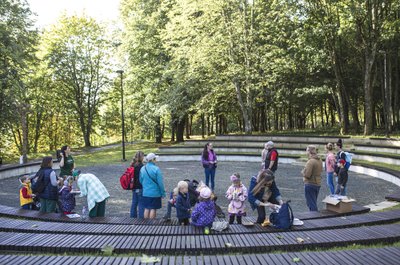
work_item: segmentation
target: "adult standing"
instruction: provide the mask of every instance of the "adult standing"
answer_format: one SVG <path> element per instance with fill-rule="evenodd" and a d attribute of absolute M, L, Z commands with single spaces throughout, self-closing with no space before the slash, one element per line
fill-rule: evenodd
<path fill-rule="evenodd" d="M 43 178 L 44 189 L 38 193 L 40 200 L 41 205 L 40 208 L 40 212 L 44 212 L 49 213 L 56 212 L 56 209 L 58 197 L 58 180 L 55 172 L 52 168 L 53 164 L 52 156 L 47 156 L 43 158 L 43 159 L 39 170 L 36 175 L 38 177 L 32 188 L 34 191 L 39 184 L 39 179 Z"/>
<path fill-rule="evenodd" d="M 107 190 L 100 180 L 94 175 L 90 173 L 80 174 L 80 171 L 75 170 L 73 173 L 73 176 L 78 178 L 77 182 L 80 193 L 80 197 L 87 196 L 87 204 L 89 212 L 89 217 L 105 217 L 106 199 L 110 197 L 110 196 Z"/>
<path fill-rule="evenodd" d="M 70 146 L 65 145 L 67 146 L 62 146 L 60 156 L 61 154 L 61 159 L 59 163 L 60 169 L 60 177 L 69 176 L 71 176 L 74 168 L 75 167 L 74 160 L 71 154 L 71 150 Z"/>
<path fill-rule="evenodd" d="M 325 161 L 325 168 L 327 179 L 327 185 L 331 195 L 335 194 L 334 174 L 336 165 L 336 161 L 335 156 L 333 152 L 333 145 L 332 143 L 328 143 L 326 146 L 326 152 L 327 150 Z"/>
<path fill-rule="evenodd" d="M 142 200 L 142 204 L 144 208 L 144 218 L 156 218 L 156 211 L 162 207 L 161 200 L 165 195 L 165 190 L 163 181 L 163 177 L 160 168 L 155 164 L 157 157 L 154 153 L 150 153 L 146 156 L 147 164 L 141 168 L 140 173 L 140 181 L 142 185 L 143 191 Z"/>
<path fill-rule="evenodd" d="M 274 144 L 272 141 L 268 141 L 265 145 L 267 149 L 267 152 L 265 156 L 265 169 L 268 169 L 275 173 L 278 167 L 278 159 L 279 155 L 277 150 L 274 146 Z"/>
<path fill-rule="evenodd" d="M 138 218 L 136 217 L 143 218 L 144 216 L 144 209 L 141 201 L 142 199 L 142 185 L 140 181 L 140 171 L 143 166 L 144 154 L 142 151 L 138 151 L 135 155 L 130 166 L 134 168 L 134 188 L 132 192 L 132 203 L 130 213 L 130 217 L 133 218 Z"/>
<path fill-rule="evenodd" d="M 269 207 L 272 209 L 276 209 L 278 206 L 284 204 L 279 190 L 274 180 L 274 173 L 270 170 L 263 170 L 259 172 L 258 176 L 253 176 L 250 183 L 248 197 L 249 202 L 253 210 L 257 209 L 258 216 L 256 222 L 261 224 L 265 221 L 266 217 L 265 207 Z"/>
<path fill-rule="evenodd" d="M 207 143 L 204 147 L 202 154 L 202 164 L 205 170 L 205 183 L 209 188 L 210 186 L 212 191 L 214 191 L 215 183 L 215 175 L 217 164 L 217 157 L 215 152 L 214 152 L 212 143 Z M 209 184 L 211 179 L 211 186 Z"/>
<path fill-rule="evenodd" d="M 307 156 L 309 157 L 304 169 L 301 172 L 303 176 L 304 185 L 305 189 L 305 196 L 307 205 L 310 211 L 318 211 L 317 200 L 320 188 L 321 183 L 322 163 L 321 159 L 317 154 L 316 146 L 309 145 L 306 150 Z"/>

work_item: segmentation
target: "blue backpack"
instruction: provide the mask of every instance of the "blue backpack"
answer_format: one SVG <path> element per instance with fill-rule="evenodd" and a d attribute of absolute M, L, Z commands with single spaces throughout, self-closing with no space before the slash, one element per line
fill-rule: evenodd
<path fill-rule="evenodd" d="M 282 204 L 280 209 L 278 213 L 276 212 L 271 213 L 269 219 L 273 226 L 277 228 L 286 230 L 291 228 L 294 219 L 293 212 L 289 204 L 290 201 L 286 201 L 288 202 Z"/>
<path fill-rule="evenodd" d="M 341 157 L 342 153 L 346 154 L 345 155 L 345 158 L 346 164 L 344 165 L 347 170 L 349 169 L 352 162 L 352 158 L 353 154 L 351 153 L 342 151 L 340 154 Z"/>

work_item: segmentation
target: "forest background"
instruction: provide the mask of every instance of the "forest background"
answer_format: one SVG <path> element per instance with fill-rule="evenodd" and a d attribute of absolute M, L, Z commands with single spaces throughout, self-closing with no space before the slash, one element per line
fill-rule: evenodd
<path fill-rule="evenodd" d="M 22 155 L 26 163 L 29 154 L 56 150 L 66 144 L 78 147 L 108 144 L 121 140 L 121 122 L 124 114 L 125 140 L 152 139 L 157 143 L 167 138 L 173 142 L 181 142 L 193 135 L 205 136 L 214 134 L 241 133 L 293 132 L 329 134 L 390 135 L 398 133 L 400 126 L 400 0 L 149 0 L 121 0 L 120 14 L 123 25 L 113 29 L 87 16 L 61 16 L 55 24 L 43 30 L 35 29 L 28 4 L 22 0 L 2 0 L 0 7 L 0 156 L 6 161 Z"/>

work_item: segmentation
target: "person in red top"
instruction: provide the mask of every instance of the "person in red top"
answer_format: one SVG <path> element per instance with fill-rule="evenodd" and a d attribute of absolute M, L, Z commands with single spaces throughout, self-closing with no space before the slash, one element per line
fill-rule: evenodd
<path fill-rule="evenodd" d="M 33 201 L 34 194 L 32 194 L 31 185 L 29 176 L 22 176 L 20 179 L 22 186 L 20 190 L 20 205 L 23 209 L 30 210 L 32 209 Z"/>
<path fill-rule="evenodd" d="M 278 161 L 279 155 L 276 149 L 275 147 L 274 149 L 274 144 L 272 141 L 268 141 L 266 144 L 267 149 L 268 151 L 265 158 L 265 169 L 268 169 L 274 172 L 277 170 L 278 165 Z"/>

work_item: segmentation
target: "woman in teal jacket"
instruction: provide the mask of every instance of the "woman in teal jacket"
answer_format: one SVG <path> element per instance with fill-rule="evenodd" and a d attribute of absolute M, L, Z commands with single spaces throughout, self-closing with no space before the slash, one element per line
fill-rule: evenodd
<path fill-rule="evenodd" d="M 157 156 L 153 153 L 149 153 L 146 157 L 148 163 L 140 169 L 140 181 L 143 187 L 142 204 L 144 209 L 144 218 L 156 218 L 156 210 L 161 208 L 161 198 L 165 197 L 165 191 L 162 174 L 158 166 L 155 165 L 156 160 Z"/>

